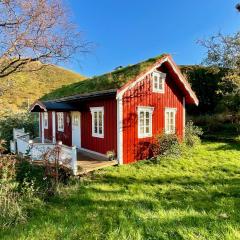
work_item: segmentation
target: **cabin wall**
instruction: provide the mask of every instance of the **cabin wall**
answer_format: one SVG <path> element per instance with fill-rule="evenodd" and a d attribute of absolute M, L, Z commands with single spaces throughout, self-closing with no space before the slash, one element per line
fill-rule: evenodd
<path fill-rule="evenodd" d="M 52 140 L 52 112 L 49 111 L 48 114 L 48 127 L 46 130 L 44 127 L 44 135 L 45 139 Z M 39 122 L 40 130 L 40 135 L 39 137 L 43 136 L 42 135 L 42 126 L 43 116 L 43 112 L 40 112 L 40 119 L 39 117 L 40 124 Z"/>
<path fill-rule="evenodd" d="M 58 127 L 57 114 L 59 112 L 56 112 L 56 141 L 62 141 L 63 144 L 68 146 L 72 146 L 72 133 L 71 116 L 71 112 L 63 112 L 64 116 L 64 131 L 58 131 Z"/>
<path fill-rule="evenodd" d="M 85 110 L 81 112 L 81 144 L 83 148 L 103 154 L 106 154 L 107 151 L 111 151 L 114 150 L 117 154 L 117 107 L 115 98 L 110 98 L 106 99 L 89 101 L 83 105 Z M 92 116 L 90 111 L 90 107 L 101 107 L 104 106 L 104 138 L 92 137 Z"/>
<path fill-rule="evenodd" d="M 71 146 L 72 144 L 72 135 L 71 118 L 71 113 L 69 112 L 64 112 L 64 132 L 58 131 L 57 118 L 57 111 L 56 113 L 55 123 L 56 129 L 56 141 L 62 141 L 64 145 Z M 48 129 L 44 129 L 44 135 L 45 139 L 52 141 L 53 137 L 52 135 L 53 131 L 52 127 L 52 111 L 48 111 Z M 42 130 L 42 112 L 40 115 L 40 136 L 41 138 Z M 70 121 L 66 120 L 69 118 Z"/>
<path fill-rule="evenodd" d="M 125 92 L 123 99 L 123 163 L 131 163 L 139 160 L 148 158 L 152 154 L 149 149 L 149 144 L 155 142 L 155 136 L 162 133 L 164 130 L 164 112 L 166 107 L 175 108 L 177 109 L 176 116 L 176 133 L 181 140 L 183 136 L 183 96 L 176 84 L 174 82 L 174 77 L 169 74 L 166 69 L 160 68 L 159 70 L 167 74 L 165 84 L 165 93 L 156 93 L 152 92 L 152 82 L 151 75 L 146 76 L 145 79 L 139 82 L 131 89 Z M 139 106 L 149 106 L 154 107 L 152 118 L 152 137 L 138 139 L 138 122 L 137 107 Z"/>

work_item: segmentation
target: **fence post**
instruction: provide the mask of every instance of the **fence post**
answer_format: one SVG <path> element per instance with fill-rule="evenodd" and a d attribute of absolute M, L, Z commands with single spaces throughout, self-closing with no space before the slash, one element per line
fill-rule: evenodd
<path fill-rule="evenodd" d="M 76 146 L 73 146 L 72 149 L 72 159 L 71 163 L 73 172 L 73 175 L 77 175 L 77 169 L 78 171 L 77 164 L 77 150 Z"/>

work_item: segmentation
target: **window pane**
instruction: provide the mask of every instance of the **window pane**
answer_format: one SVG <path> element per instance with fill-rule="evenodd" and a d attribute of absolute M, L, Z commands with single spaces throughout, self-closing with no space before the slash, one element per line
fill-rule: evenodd
<path fill-rule="evenodd" d="M 149 118 L 149 112 L 146 112 L 146 118 Z"/>
<path fill-rule="evenodd" d="M 102 126 L 102 112 L 99 112 L 99 126 Z"/>
<path fill-rule="evenodd" d="M 97 133 L 98 131 L 98 125 L 97 112 L 94 112 L 94 133 Z"/>
<path fill-rule="evenodd" d="M 150 127 L 149 126 L 150 122 L 149 118 L 146 118 L 146 126 Z"/>
<path fill-rule="evenodd" d="M 158 89 L 158 77 L 156 76 L 154 76 L 154 88 L 157 89 Z"/>
<path fill-rule="evenodd" d="M 159 90 L 163 90 L 163 84 L 164 82 L 162 78 L 160 78 L 159 81 Z"/>
<path fill-rule="evenodd" d="M 144 134 L 144 127 L 140 127 L 140 133 L 143 134 Z"/>
<path fill-rule="evenodd" d="M 150 129 L 148 125 L 146 128 L 146 133 L 150 133 Z"/>
<path fill-rule="evenodd" d="M 144 112 L 140 112 L 140 127 L 144 126 Z"/>
<path fill-rule="evenodd" d="M 99 126 L 99 134 L 102 134 L 102 126 Z"/>

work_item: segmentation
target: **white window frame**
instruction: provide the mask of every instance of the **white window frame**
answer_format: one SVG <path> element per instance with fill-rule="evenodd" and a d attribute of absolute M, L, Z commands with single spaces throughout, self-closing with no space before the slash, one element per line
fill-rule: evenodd
<path fill-rule="evenodd" d="M 154 107 L 146 106 L 139 106 L 137 110 L 138 114 L 138 138 L 143 138 L 152 137 L 152 117 L 154 109 Z M 141 125 L 140 120 L 140 113 L 143 112 L 144 112 L 144 120 L 143 118 L 144 123 L 142 127 Z M 149 126 L 146 125 L 146 112 L 150 113 L 149 114 Z M 144 130 L 143 134 L 141 131 L 141 127 L 145 128 L 144 129 Z M 147 134 L 146 129 L 148 127 L 149 127 L 149 131 Z"/>
<path fill-rule="evenodd" d="M 176 117 L 177 109 L 175 108 L 165 108 L 164 118 L 165 122 L 164 120 L 165 124 L 165 133 L 168 134 L 175 134 L 176 132 Z M 173 113 L 174 117 L 173 128 L 175 130 L 171 131 L 169 124 L 168 126 L 169 122 L 167 118 L 167 113 Z"/>
<path fill-rule="evenodd" d="M 64 113 L 62 112 L 58 112 L 57 115 L 57 125 L 58 131 L 63 132 L 64 132 Z"/>
<path fill-rule="evenodd" d="M 159 71 L 154 71 L 152 74 L 152 91 L 156 93 L 164 93 L 165 91 L 165 86 L 166 74 Z M 157 77 L 157 86 L 158 86 L 156 89 L 155 82 L 155 77 Z"/>
<path fill-rule="evenodd" d="M 43 112 L 43 117 L 44 125 L 44 129 L 48 129 L 48 112 Z"/>
<path fill-rule="evenodd" d="M 92 117 L 92 137 L 104 138 L 104 108 L 103 106 L 101 107 L 91 107 L 90 109 Z M 102 114 L 102 133 L 99 132 L 100 121 L 99 120 L 99 115 L 100 111 Z M 97 134 L 95 131 L 95 121 L 94 116 L 96 112 L 97 114 Z"/>

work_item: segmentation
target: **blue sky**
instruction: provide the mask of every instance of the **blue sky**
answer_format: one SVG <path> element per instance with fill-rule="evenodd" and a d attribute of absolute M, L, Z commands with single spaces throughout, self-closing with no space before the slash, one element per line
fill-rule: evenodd
<path fill-rule="evenodd" d="M 63 66 L 88 76 L 99 75 L 99 74 L 113 70 L 116 66 L 133 64 L 142 60 L 164 53 L 170 53 L 178 64 L 195 64 L 200 63 L 204 55 L 204 49 L 195 42 L 199 39 L 202 39 L 220 31 L 224 33 L 233 33 L 240 30 L 240 14 L 235 10 L 235 6 L 238 1 L 233 0 L 153 0 L 73 0 L 69 1 L 74 20 L 83 32 L 86 39 L 94 43 L 95 47 L 90 54 L 82 57 L 80 64 L 72 63 L 68 63 Z"/>

